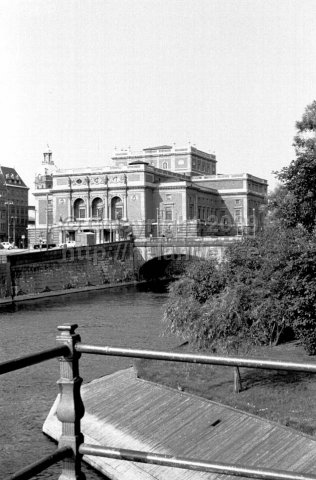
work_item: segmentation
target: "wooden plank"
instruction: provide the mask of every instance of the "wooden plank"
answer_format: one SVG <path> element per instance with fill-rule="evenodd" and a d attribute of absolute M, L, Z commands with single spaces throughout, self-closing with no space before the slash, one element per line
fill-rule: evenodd
<path fill-rule="evenodd" d="M 316 442 L 313 438 L 269 421 L 202 398 L 136 378 L 133 368 L 130 368 L 96 380 L 82 387 L 82 396 L 87 410 L 82 421 L 82 429 L 85 436 L 85 442 L 95 444 L 183 456 L 205 460 L 281 469 L 292 471 L 311 472 L 316 470 Z M 140 464 L 96 457 L 90 457 L 85 460 L 110 478 L 116 480 L 166 480 L 171 478 L 175 480 L 219 479 L 223 480 L 224 476 L 151 465 Z M 58 440 L 60 433 L 60 428 L 54 412 L 57 400 L 44 425 L 44 432 Z"/>

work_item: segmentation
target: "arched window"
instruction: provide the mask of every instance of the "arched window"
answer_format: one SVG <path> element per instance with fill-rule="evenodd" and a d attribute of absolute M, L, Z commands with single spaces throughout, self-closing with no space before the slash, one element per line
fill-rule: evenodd
<path fill-rule="evenodd" d="M 99 198 L 95 198 L 92 203 L 92 217 L 95 218 L 99 218 L 99 219 L 103 218 L 103 203 L 101 199 Z"/>
<path fill-rule="evenodd" d="M 86 218 L 86 207 L 83 199 L 77 199 L 74 204 L 74 215 L 75 219 L 79 219 Z"/>
<path fill-rule="evenodd" d="M 167 162 L 163 162 L 162 168 L 164 169 L 168 169 L 168 163 Z"/>
<path fill-rule="evenodd" d="M 123 216 L 123 203 L 121 198 L 117 196 L 113 198 L 111 202 L 111 219 L 114 220 L 120 220 Z"/>

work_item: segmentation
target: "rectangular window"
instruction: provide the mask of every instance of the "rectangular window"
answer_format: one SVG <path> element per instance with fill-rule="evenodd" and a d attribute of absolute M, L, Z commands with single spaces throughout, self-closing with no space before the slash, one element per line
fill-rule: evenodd
<path fill-rule="evenodd" d="M 237 224 L 241 224 L 241 211 L 242 210 L 238 209 L 236 210 L 235 211 L 235 221 Z"/>
<path fill-rule="evenodd" d="M 96 212 L 97 219 L 98 218 L 102 218 L 103 214 L 103 207 L 97 207 Z"/>
<path fill-rule="evenodd" d="M 167 206 L 166 208 L 165 206 L 165 220 L 168 221 L 172 221 L 173 219 L 173 215 L 172 208 L 171 206 Z"/>
<path fill-rule="evenodd" d="M 116 206 L 115 209 L 115 219 L 118 220 L 122 219 L 123 217 L 123 207 L 121 206 Z"/>
<path fill-rule="evenodd" d="M 80 205 L 79 210 L 79 218 L 85 218 L 86 216 L 86 211 L 85 206 L 81 207 Z"/>

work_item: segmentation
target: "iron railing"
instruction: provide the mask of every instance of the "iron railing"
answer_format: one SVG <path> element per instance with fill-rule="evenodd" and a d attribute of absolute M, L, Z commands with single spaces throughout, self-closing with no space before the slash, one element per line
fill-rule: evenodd
<path fill-rule="evenodd" d="M 180 362 L 266 369 L 294 371 L 299 372 L 316 373 L 316 364 L 299 362 L 276 361 L 253 358 L 225 357 L 221 356 L 173 352 L 91 345 L 81 343 L 79 335 L 75 332 L 77 325 L 58 326 L 57 344 L 55 348 L 0 364 L 0 374 L 6 373 L 32 365 L 52 358 L 59 357 L 60 365 L 60 378 L 58 382 L 60 390 L 60 399 L 57 411 L 57 416 L 62 425 L 62 433 L 59 441 L 58 448 L 55 452 L 11 476 L 6 480 L 27 480 L 45 469 L 61 460 L 63 461 L 60 479 L 66 480 L 70 479 L 83 480 L 84 476 L 81 468 L 83 455 L 98 456 L 121 460 L 174 467 L 198 471 L 260 479 L 265 480 L 316 480 L 316 475 L 310 473 L 294 472 L 226 463 L 207 462 L 203 460 L 158 454 L 146 451 L 139 451 L 86 444 L 82 435 L 80 422 L 84 414 L 84 408 L 80 393 L 82 380 L 79 375 L 79 358 L 82 353 Z"/>

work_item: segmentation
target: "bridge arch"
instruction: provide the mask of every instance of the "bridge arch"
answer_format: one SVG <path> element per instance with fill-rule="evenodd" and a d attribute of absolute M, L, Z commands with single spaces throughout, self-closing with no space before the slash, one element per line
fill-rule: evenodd
<path fill-rule="evenodd" d="M 139 269 L 139 279 L 148 281 L 156 279 L 169 278 L 174 278 L 184 273 L 186 267 L 189 261 L 200 260 L 198 257 L 193 257 L 186 254 L 180 253 L 173 253 L 173 254 L 158 256 L 151 259 L 144 263 Z"/>

